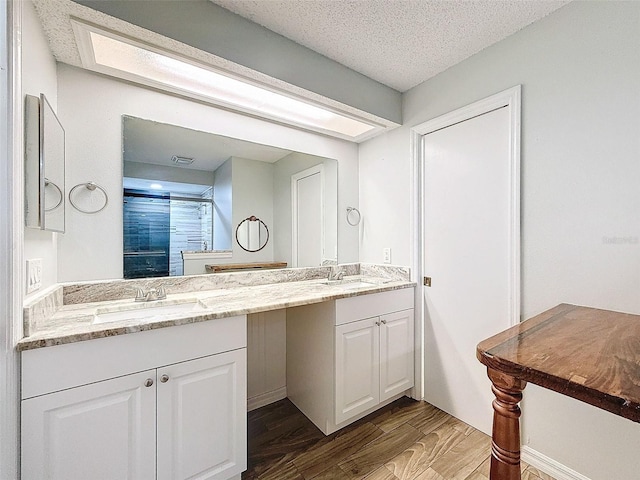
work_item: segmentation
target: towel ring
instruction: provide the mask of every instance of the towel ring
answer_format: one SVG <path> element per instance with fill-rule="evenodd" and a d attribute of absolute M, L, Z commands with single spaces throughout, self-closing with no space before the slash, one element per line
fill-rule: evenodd
<path fill-rule="evenodd" d="M 79 184 L 75 186 L 70 190 L 69 195 L 69 200 L 72 206 L 77 210 L 83 213 L 92 214 L 97 213 L 101 211 L 107 206 L 108 202 L 108 197 L 107 193 L 104 188 L 94 182 L 90 181 L 88 182 Z M 96 208 L 92 209 L 87 209 L 79 207 L 73 199 L 73 195 L 80 187 L 85 187 L 88 193 L 88 197 L 91 205 L 92 205 L 96 202 L 91 198 L 93 197 L 92 193 L 96 191 L 96 190 L 102 193 L 103 197 L 103 203 Z M 84 192 L 82 189 L 79 193 Z M 87 198 L 87 195 L 84 196 Z"/>
<path fill-rule="evenodd" d="M 348 224 L 352 226 L 356 226 L 360 223 L 361 219 L 361 215 L 358 209 L 354 207 L 347 207 L 346 210 L 347 211 L 346 216 L 346 220 Z M 351 219 L 355 217 L 355 221 Z M 354 216 L 351 214 L 355 212 Z"/>
<path fill-rule="evenodd" d="M 44 182 L 44 184 L 45 188 L 49 186 L 53 186 L 53 187 L 57 192 L 59 198 L 57 203 L 52 207 L 46 208 L 45 206 L 45 212 L 49 212 L 54 210 L 58 208 L 61 204 L 64 198 L 64 195 L 61 190 L 56 184 L 45 177 Z"/>

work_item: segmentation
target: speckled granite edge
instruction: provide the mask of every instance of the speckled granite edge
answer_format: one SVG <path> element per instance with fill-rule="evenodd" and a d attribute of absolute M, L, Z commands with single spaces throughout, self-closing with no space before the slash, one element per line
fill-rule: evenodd
<path fill-rule="evenodd" d="M 163 286 L 168 294 L 195 292 L 279 283 L 292 282 L 326 278 L 331 267 L 295 268 L 240 272 L 230 272 L 211 274 L 126 280 L 113 280 L 67 284 L 63 284 L 65 305 L 101 301 L 121 300 L 135 297 L 138 288 L 146 290 Z M 347 275 L 358 275 L 360 271 L 360 263 L 339 265 L 339 268 Z"/>
<path fill-rule="evenodd" d="M 325 290 L 317 289 L 318 283 L 295 286 L 291 285 L 291 290 L 278 285 L 265 285 L 252 288 L 242 288 L 225 292 L 219 291 L 211 298 L 203 300 L 207 307 L 207 311 L 202 313 L 168 317 L 160 320 L 156 319 L 124 321 L 96 325 L 91 323 L 92 316 L 79 314 L 74 319 L 73 315 L 59 324 L 24 338 L 18 343 L 17 350 L 22 351 L 126 334 L 194 323 L 238 315 L 248 314 L 312 304 L 337 299 L 414 287 L 416 283 L 390 280 L 388 282 L 357 290 L 344 290 L 325 285 Z"/>
<path fill-rule="evenodd" d="M 55 285 L 43 291 L 38 297 L 37 297 L 26 303 L 23 307 L 23 327 L 24 335 L 27 336 L 33 332 L 41 328 L 46 322 L 63 304 L 63 287 L 59 285 Z"/>

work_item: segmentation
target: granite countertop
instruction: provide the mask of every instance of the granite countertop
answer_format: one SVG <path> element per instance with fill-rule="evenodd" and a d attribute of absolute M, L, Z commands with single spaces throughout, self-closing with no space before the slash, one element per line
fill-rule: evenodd
<path fill-rule="evenodd" d="M 17 348 L 21 351 L 125 334 L 222 318 L 304 305 L 360 295 L 413 287 L 416 282 L 363 275 L 351 275 L 339 281 L 329 281 L 322 279 L 289 282 L 192 292 L 167 294 L 167 299 L 149 302 L 135 302 L 131 299 L 70 304 L 61 306 L 47 320 L 32 331 L 18 343 Z M 117 317 L 121 312 L 128 318 L 111 320 L 108 317 Z M 109 319 L 102 323 L 94 322 Z"/>

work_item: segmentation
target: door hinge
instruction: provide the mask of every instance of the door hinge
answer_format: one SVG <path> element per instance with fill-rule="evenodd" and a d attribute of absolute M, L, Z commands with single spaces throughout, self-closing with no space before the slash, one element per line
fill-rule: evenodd
<path fill-rule="evenodd" d="M 429 287 L 431 287 L 431 277 L 423 277 L 423 285 Z"/>

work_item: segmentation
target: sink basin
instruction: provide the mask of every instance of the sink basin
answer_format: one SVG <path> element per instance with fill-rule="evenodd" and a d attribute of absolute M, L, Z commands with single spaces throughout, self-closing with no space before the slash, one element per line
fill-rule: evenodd
<path fill-rule="evenodd" d="M 99 324 L 124 320 L 147 319 L 156 319 L 156 317 L 161 317 L 179 314 L 187 314 L 191 312 L 197 312 L 205 309 L 203 305 L 195 299 L 190 301 L 174 304 L 137 304 L 130 307 L 116 310 L 108 307 L 98 309 L 94 317 L 93 324 Z"/>
<path fill-rule="evenodd" d="M 348 281 L 340 280 L 335 281 L 328 281 L 323 283 L 330 286 L 337 287 L 343 289 L 355 289 L 369 287 L 374 287 L 379 285 L 376 283 L 369 282 L 358 280 Z"/>

